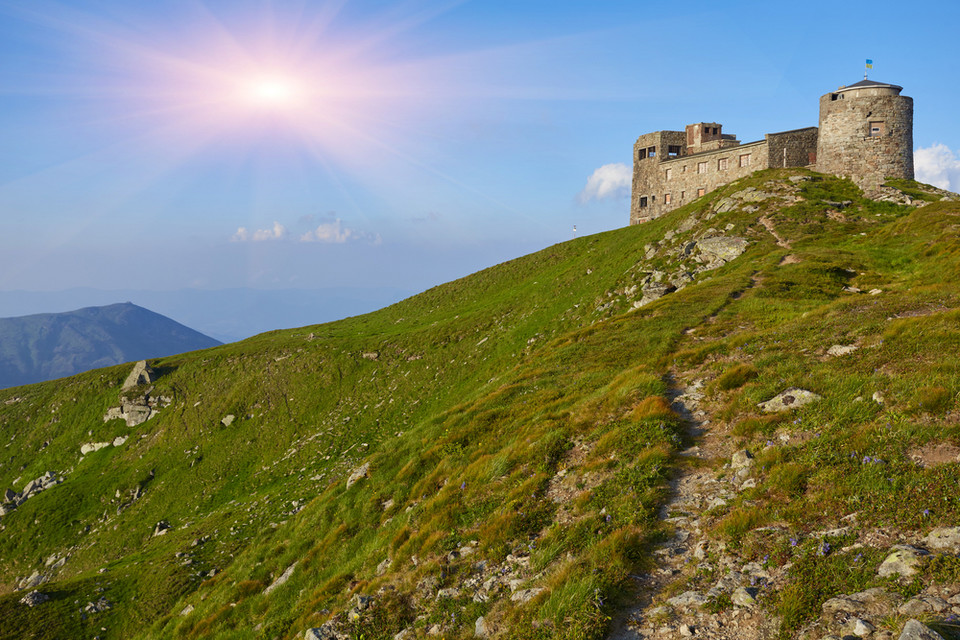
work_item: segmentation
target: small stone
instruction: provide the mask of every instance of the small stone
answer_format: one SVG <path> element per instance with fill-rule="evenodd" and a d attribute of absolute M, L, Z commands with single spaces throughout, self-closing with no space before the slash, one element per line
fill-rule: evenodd
<path fill-rule="evenodd" d="M 915 619 L 911 619 L 905 624 L 901 634 L 898 640 L 944 640 L 943 636 L 928 627 L 922 623 Z"/>
<path fill-rule="evenodd" d="M 832 345 L 827 351 L 827 355 L 830 356 L 837 357 L 847 355 L 857 350 L 859 348 L 855 345 Z"/>
<path fill-rule="evenodd" d="M 821 399 L 821 396 L 810 391 L 794 387 L 784 391 L 767 401 L 757 404 L 764 412 L 773 413 L 786 411 L 806 405 Z"/>
<path fill-rule="evenodd" d="M 757 592 L 756 589 L 741 587 L 736 588 L 731 595 L 731 600 L 734 605 L 741 607 L 751 607 L 757 604 L 755 596 Z"/>
<path fill-rule="evenodd" d="M 222 418 L 221 423 L 224 427 L 228 427 L 232 424 L 235 419 L 235 415 L 229 414 Z"/>
<path fill-rule="evenodd" d="M 529 601 L 545 590 L 542 588 L 532 588 L 515 592 L 511 596 L 511 601 L 523 604 Z"/>
<path fill-rule="evenodd" d="M 685 624 L 680 624 L 679 629 L 680 635 L 684 637 L 693 637 L 695 634 L 695 629 L 691 625 Z"/>
<path fill-rule="evenodd" d="M 474 633 L 475 637 L 480 638 L 488 638 L 489 632 L 484 617 L 480 615 L 475 622 L 474 629 Z"/>
<path fill-rule="evenodd" d="M 181 611 L 179 615 L 182 617 L 188 615 L 194 611 L 194 606 L 191 604 L 187 604 Z"/>
<path fill-rule="evenodd" d="M 731 459 L 731 467 L 734 469 L 748 468 L 753 465 L 753 456 L 748 450 L 742 450 L 734 453 Z"/>
<path fill-rule="evenodd" d="M 872 398 L 877 404 L 882 405 L 885 403 L 885 398 L 881 392 L 877 391 L 872 394 Z"/>
<path fill-rule="evenodd" d="M 361 479 L 368 477 L 370 464 L 369 463 L 365 463 L 354 470 L 347 479 L 346 488 L 348 489 Z"/>
<path fill-rule="evenodd" d="M 876 628 L 874 625 L 867 621 L 859 618 L 854 618 L 851 622 L 850 626 L 852 634 L 858 637 L 865 637 L 870 635 Z"/>

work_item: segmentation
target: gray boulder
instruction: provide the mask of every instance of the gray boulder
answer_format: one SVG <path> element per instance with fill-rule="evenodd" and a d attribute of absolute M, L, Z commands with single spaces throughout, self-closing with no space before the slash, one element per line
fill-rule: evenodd
<path fill-rule="evenodd" d="M 339 632 L 336 622 L 331 620 L 318 627 L 306 630 L 304 634 L 304 640 L 347 640 L 348 636 Z"/>
<path fill-rule="evenodd" d="M 48 601 L 51 598 L 47 595 L 37 591 L 34 591 L 21 598 L 20 602 L 30 607 L 33 607 Z"/>
<path fill-rule="evenodd" d="M 687 591 L 669 599 L 666 603 L 674 607 L 700 607 L 704 605 L 709 601 L 708 597 L 701 593 L 694 591 Z"/>
<path fill-rule="evenodd" d="M 128 391 L 140 385 L 151 384 L 155 379 L 155 375 L 153 371 L 147 364 L 145 360 L 136 362 L 133 369 L 124 382 L 121 389 L 123 391 Z"/>
<path fill-rule="evenodd" d="M 880 577 L 886 577 L 895 575 L 908 576 L 915 575 L 922 560 L 923 556 L 928 555 L 926 551 L 907 545 L 897 545 L 891 548 L 894 549 L 881 564 L 878 569 L 877 574 Z"/>
<path fill-rule="evenodd" d="M 369 463 L 365 463 L 354 470 L 347 479 L 346 488 L 348 489 L 361 479 L 368 477 L 370 464 Z"/>
<path fill-rule="evenodd" d="M 694 258 L 706 264 L 708 269 L 716 268 L 739 257 L 748 247 L 749 243 L 745 238 L 732 236 L 716 236 L 701 239 L 696 242 L 697 254 Z"/>
<path fill-rule="evenodd" d="M 960 527 L 942 527 L 932 530 L 924 539 L 925 545 L 931 549 L 948 551 L 954 553 L 960 552 Z"/>
<path fill-rule="evenodd" d="M 811 403 L 821 399 L 821 396 L 808 390 L 792 387 L 778 394 L 769 400 L 758 404 L 758 405 L 765 413 L 773 413 L 785 411 L 800 407 Z"/>
<path fill-rule="evenodd" d="M 915 619 L 911 619 L 905 625 L 898 640 L 944 640 L 943 636 L 928 627 L 922 623 Z"/>

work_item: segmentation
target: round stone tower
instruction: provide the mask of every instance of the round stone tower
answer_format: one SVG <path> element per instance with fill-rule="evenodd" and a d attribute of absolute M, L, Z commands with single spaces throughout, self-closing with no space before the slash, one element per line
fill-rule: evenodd
<path fill-rule="evenodd" d="M 820 98 L 819 126 L 816 165 L 817 171 L 847 177 L 864 189 L 876 188 L 887 178 L 914 179 L 913 150 L 913 98 L 899 95 L 903 87 L 865 79 L 852 85 L 843 87 Z"/>

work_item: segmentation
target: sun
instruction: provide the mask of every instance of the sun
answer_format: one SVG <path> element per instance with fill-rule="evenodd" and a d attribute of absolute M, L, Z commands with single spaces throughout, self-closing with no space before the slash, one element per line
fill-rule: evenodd
<path fill-rule="evenodd" d="M 281 75 L 262 75 L 249 80 L 243 83 L 242 92 L 243 99 L 249 106 L 261 109 L 278 110 L 292 109 L 300 106 L 305 94 L 302 83 L 293 77 Z"/>

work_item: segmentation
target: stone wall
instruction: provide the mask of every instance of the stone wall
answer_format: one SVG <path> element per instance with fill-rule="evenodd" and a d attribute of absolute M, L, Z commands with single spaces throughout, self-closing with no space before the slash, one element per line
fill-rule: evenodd
<path fill-rule="evenodd" d="M 811 164 L 817 148 L 817 127 L 765 135 L 765 140 L 742 144 L 730 139 L 711 141 L 696 147 L 701 148 L 724 144 L 723 148 L 688 154 L 687 137 L 684 132 L 663 131 L 642 135 L 634 146 L 634 166 L 630 224 L 636 224 L 656 218 L 728 183 L 762 169 L 783 166 L 785 148 L 787 166 L 806 166 Z M 680 155 L 669 155 L 669 146 L 680 147 Z M 654 157 L 649 156 L 650 149 L 655 149 Z"/>
<path fill-rule="evenodd" d="M 826 94 L 820 98 L 820 134 L 817 153 L 817 171 L 849 178 L 864 189 L 877 188 L 887 177 L 914 179 L 912 130 L 913 98 L 898 95 L 898 91 L 858 90 Z"/>
<path fill-rule="evenodd" d="M 772 168 L 783 167 L 793 167 L 813 165 L 815 161 L 818 142 L 818 127 L 813 127 L 765 135 L 769 156 L 768 166 Z"/>

